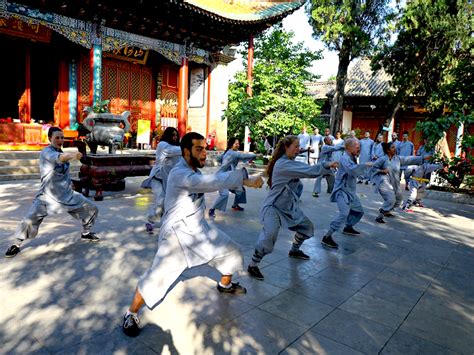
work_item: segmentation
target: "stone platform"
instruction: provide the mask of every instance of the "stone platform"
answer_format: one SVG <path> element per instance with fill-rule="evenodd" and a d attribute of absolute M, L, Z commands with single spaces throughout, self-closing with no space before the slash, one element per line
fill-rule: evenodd
<path fill-rule="evenodd" d="M 141 318 L 142 333 L 135 339 L 127 338 L 121 331 L 122 316 L 130 302 L 139 276 L 151 265 L 157 244 L 157 238 L 148 236 L 144 229 L 145 214 L 152 195 L 138 189 L 142 178 L 128 178 L 125 192 L 104 192 L 104 201 L 98 204 L 100 212 L 96 227 L 102 241 L 95 244 L 80 242 L 80 225 L 67 215 L 47 217 L 37 237 L 14 259 L 0 258 L 0 345 L 1 353 L 12 354 L 243 354 L 472 354 L 474 347 L 474 206 L 425 199 L 426 207 L 411 214 L 398 213 L 383 226 L 374 222 L 381 200 L 371 186 L 357 185 L 366 213 L 358 227 L 363 234 L 359 237 L 334 235 L 341 248 L 336 251 L 324 249 L 318 242 L 337 211 L 325 193 L 316 199 L 311 197 L 312 181 L 306 181 L 302 202 L 303 209 L 315 224 L 316 236 L 302 246 L 311 257 L 311 261 L 297 261 L 287 257 L 292 234 L 282 229 L 273 254 L 263 259 L 262 272 L 266 278 L 263 282 L 250 279 L 243 270 L 237 280 L 249 289 L 246 296 L 234 298 L 218 294 L 215 288 L 218 273 L 207 265 L 185 271 L 163 302 L 152 311 L 145 310 Z M 248 189 L 248 203 L 244 212 L 219 213 L 214 223 L 240 244 L 247 264 L 260 229 L 258 210 L 267 191 Z M 5 253 L 18 220 L 27 212 L 39 182 L 0 183 L 0 253 Z M 205 196 L 208 206 L 218 194 L 213 192 Z"/>

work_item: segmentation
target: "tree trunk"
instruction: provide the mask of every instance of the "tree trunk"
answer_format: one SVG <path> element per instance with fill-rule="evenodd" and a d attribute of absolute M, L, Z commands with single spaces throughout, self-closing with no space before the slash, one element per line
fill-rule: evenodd
<path fill-rule="evenodd" d="M 342 44 L 341 49 L 339 53 L 339 60 L 338 71 L 336 79 L 336 90 L 333 97 L 331 106 L 330 119 L 331 131 L 334 136 L 337 130 L 338 131 L 342 129 L 343 111 L 343 105 L 345 90 L 345 86 L 347 78 L 347 72 L 348 68 L 351 58 L 350 59 L 351 47 L 352 47 L 350 39 L 345 39 Z"/>

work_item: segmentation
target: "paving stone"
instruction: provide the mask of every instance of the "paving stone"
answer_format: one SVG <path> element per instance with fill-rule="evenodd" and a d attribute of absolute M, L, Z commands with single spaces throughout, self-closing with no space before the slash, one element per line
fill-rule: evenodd
<path fill-rule="evenodd" d="M 96 203 L 100 211 L 95 227 L 102 240 L 96 244 L 79 241 L 80 224 L 65 213 L 46 218 L 37 237 L 28 244 L 16 258 L 0 258 L 0 312 L 7 321 L 0 323 L 1 353 L 76 354 L 105 353 L 175 353 L 190 354 L 257 353 L 261 354 L 286 353 L 401 353 L 473 353 L 474 303 L 472 221 L 474 217 L 474 207 L 438 201 L 410 216 L 399 213 L 384 226 L 372 223 L 382 202 L 371 186 L 359 187 L 366 214 L 357 227 L 363 235 L 355 238 L 336 233 L 335 237 L 342 247 L 338 250 L 329 250 L 320 244 L 321 237 L 337 212 L 326 193 L 316 200 L 310 196 L 313 180 L 303 180 L 302 208 L 315 225 L 315 236 L 304 242 L 303 248 L 312 258 L 307 262 L 287 257 L 294 233 L 282 227 L 273 253 L 265 257 L 260 266 L 267 279 L 262 282 L 248 277 L 245 269 L 236 273 L 233 278 L 249 289 L 247 295 L 235 297 L 218 293 L 215 286 L 220 273 L 206 265 L 185 271 L 172 287 L 163 302 L 151 311 L 144 308 L 140 315 L 142 331 L 137 339 L 126 338 L 121 331 L 124 313 L 130 304 L 139 278 L 152 263 L 157 247 L 158 233 L 151 237 L 143 230 L 146 211 L 153 195 L 140 192 L 141 177 L 127 178 L 126 191 L 108 192 L 104 201 Z M 247 267 L 261 228 L 259 217 L 260 203 L 268 192 L 261 190 L 248 190 L 248 202 L 243 213 L 227 212 L 218 216 L 214 223 L 241 246 Z M 0 249 L 3 253 L 11 243 L 11 237 L 20 219 L 27 211 L 39 185 L 38 181 L 0 183 Z M 216 197 L 215 193 L 205 195 L 208 207 Z M 408 313 L 398 330 L 383 324 L 395 325 Z"/>
<path fill-rule="evenodd" d="M 410 314 L 407 319 L 400 328 L 400 330 L 410 334 L 424 339 L 457 352 L 467 353 L 474 348 L 474 328 L 471 323 L 470 325 L 457 323 L 446 319 L 437 317 L 433 311 L 415 308 Z"/>
<path fill-rule="evenodd" d="M 360 290 L 361 293 L 373 296 L 386 301 L 410 308 L 412 308 L 418 301 L 422 295 L 423 291 L 416 289 L 408 287 L 403 286 L 376 278 L 371 281 Z"/>
<path fill-rule="evenodd" d="M 311 330 L 348 346 L 364 353 L 374 354 L 380 351 L 385 343 L 391 336 L 395 330 L 382 324 L 354 314 L 341 310 L 336 310 L 324 319 L 314 327 Z"/>
<path fill-rule="evenodd" d="M 328 305 L 290 291 L 285 291 L 268 301 L 260 305 L 259 308 L 275 315 L 293 322 L 299 325 L 309 328 L 313 326 L 333 310 L 335 308 Z"/>
<path fill-rule="evenodd" d="M 345 268 L 341 268 L 330 266 L 316 275 L 315 279 L 339 284 L 344 287 L 349 288 L 361 288 L 378 275 L 374 273 L 364 272 L 355 269 L 353 270 Z"/>
<path fill-rule="evenodd" d="M 348 355 L 357 355 L 362 353 L 343 344 L 339 343 L 320 334 L 308 331 L 280 354 L 286 355 L 315 354 Z"/>
<path fill-rule="evenodd" d="M 55 354 L 75 354 L 79 355 L 94 354 L 115 354 L 119 355 L 134 354 L 142 354 L 146 355 L 161 354 L 167 347 L 173 349 L 174 345 L 163 341 L 161 347 L 156 347 L 153 350 L 142 342 L 139 338 L 131 338 L 124 335 L 121 327 L 116 327 L 113 331 L 94 337 L 74 346 L 61 350 Z M 164 340 L 164 336 L 159 340 Z"/>
<path fill-rule="evenodd" d="M 380 298 L 365 294 L 361 292 L 358 292 L 341 305 L 338 308 L 384 324 L 392 328 L 397 328 L 408 314 L 411 308 L 409 307 L 387 301 Z"/>
<path fill-rule="evenodd" d="M 291 288 L 291 291 L 302 295 L 306 297 L 312 298 L 326 304 L 333 306 L 337 306 L 341 304 L 358 291 L 358 288 L 354 288 L 342 287 L 341 285 L 325 281 L 315 277 L 311 277 L 302 283 Z"/>
<path fill-rule="evenodd" d="M 409 334 L 402 331 L 398 330 L 389 341 L 380 354 L 385 355 L 399 354 L 401 355 L 410 354 L 443 355 L 453 355 L 457 354 L 457 353 L 448 349 L 435 344 L 426 340 Z"/>
<path fill-rule="evenodd" d="M 307 329 L 294 323 L 273 315 L 270 313 L 258 309 L 247 313 L 237 318 L 232 322 L 227 324 L 223 327 L 214 328 L 205 335 L 204 343 L 212 348 L 216 354 L 230 353 L 237 354 L 243 353 L 262 354 L 274 354 L 278 353 L 286 348 L 303 334 Z"/>

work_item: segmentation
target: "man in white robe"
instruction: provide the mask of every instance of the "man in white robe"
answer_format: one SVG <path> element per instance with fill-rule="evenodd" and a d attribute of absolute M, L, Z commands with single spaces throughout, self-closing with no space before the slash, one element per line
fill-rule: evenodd
<path fill-rule="evenodd" d="M 212 175 L 202 175 L 198 168 L 203 168 L 206 158 L 206 142 L 204 137 L 197 133 L 191 132 L 183 137 L 181 143 L 183 157 L 171 171 L 169 175 L 165 201 L 165 213 L 163 217 L 159 237 L 159 246 L 152 265 L 139 280 L 132 303 L 124 317 L 123 332 L 128 336 L 137 336 L 140 330 L 139 325 L 138 312 L 144 304 L 151 309 L 161 302 L 171 286 L 185 269 L 208 263 L 219 271 L 223 275 L 217 285 L 218 292 L 236 295 L 246 294 L 246 289 L 237 283 L 232 283 L 232 274 L 243 268 L 243 259 L 238 246 L 228 235 L 207 223 L 204 217 L 205 212 L 204 193 L 227 189 L 242 190 L 243 186 L 260 188 L 264 182 L 261 177 L 249 178 L 245 169 L 241 169 Z"/>

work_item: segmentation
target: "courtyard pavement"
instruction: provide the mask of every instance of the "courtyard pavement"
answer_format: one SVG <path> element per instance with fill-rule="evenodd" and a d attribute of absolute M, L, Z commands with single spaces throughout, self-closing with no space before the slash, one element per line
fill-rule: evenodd
<path fill-rule="evenodd" d="M 136 338 L 128 338 L 121 333 L 122 317 L 130 302 L 139 277 L 150 266 L 157 248 L 157 238 L 144 232 L 144 216 L 152 195 L 138 188 L 142 178 L 128 178 L 126 191 L 106 194 L 104 201 L 98 203 L 100 213 L 95 229 L 102 239 L 98 244 L 80 242 L 80 225 L 66 214 L 46 217 L 38 236 L 13 259 L 4 259 L 3 254 L 12 241 L 11 234 L 29 206 L 39 185 L 38 181 L 0 183 L 0 354 L 133 354 L 279 354 L 474 354 L 474 206 L 425 199 L 426 207 L 411 214 L 398 213 L 383 226 L 373 222 L 382 201 L 371 186 L 357 185 L 366 213 L 357 229 L 364 233 L 359 238 L 335 234 L 340 250 L 328 250 L 321 246 L 320 239 L 337 211 L 324 192 L 320 198 L 311 197 L 312 180 L 306 180 L 302 203 L 303 210 L 315 225 L 316 235 L 302 246 L 311 257 L 308 262 L 288 258 L 292 233 L 282 229 L 274 253 L 264 258 L 261 269 L 266 281 L 251 280 L 243 270 L 237 280 L 249 290 L 247 295 L 239 297 L 218 294 L 216 288 L 217 272 L 207 265 L 185 271 L 164 301 L 152 311 L 146 309 L 141 316 L 142 333 Z M 258 211 L 266 190 L 249 190 L 244 212 L 219 213 L 214 223 L 240 244 L 247 265 L 260 229 Z M 218 194 L 206 195 L 208 206 Z"/>

